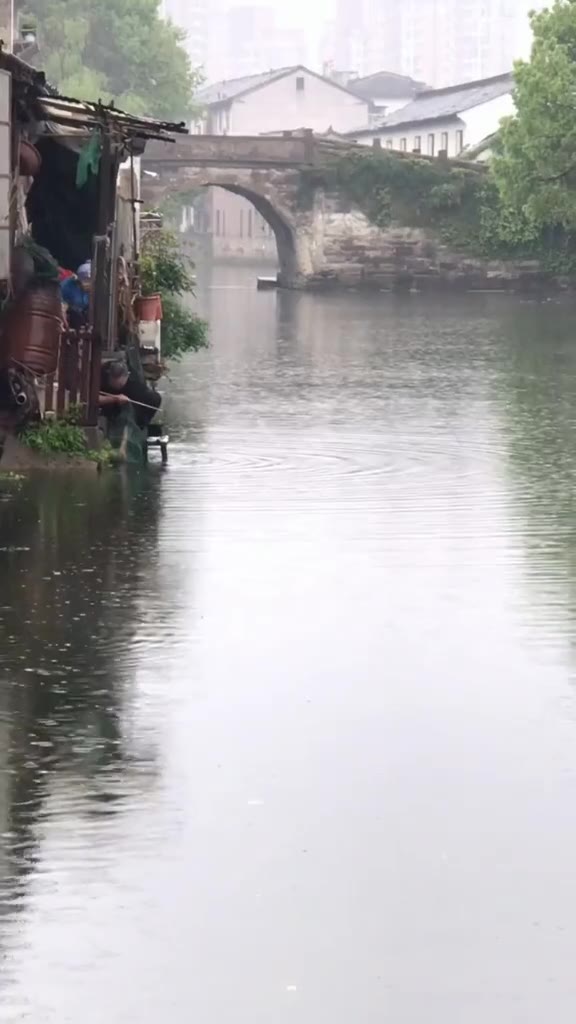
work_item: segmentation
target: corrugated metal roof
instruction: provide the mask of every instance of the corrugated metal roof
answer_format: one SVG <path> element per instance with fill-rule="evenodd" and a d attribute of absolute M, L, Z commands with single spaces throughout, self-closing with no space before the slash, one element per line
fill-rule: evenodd
<path fill-rule="evenodd" d="M 298 66 L 290 66 L 285 68 L 270 70 L 266 72 L 234 79 L 220 81 L 199 91 L 195 97 L 201 104 L 206 106 L 235 98 L 244 93 L 260 87 L 280 78 L 297 69 Z"/>
<path fill-rule="evenodd" d="M 456 116 L 460 113 L 511 92 L 513 85 L 513 75 L 508 73 L 487 79 L 436 90 L 424 91 L 406 106 L 386 117 L 380 127 L 386 128 Z"/>

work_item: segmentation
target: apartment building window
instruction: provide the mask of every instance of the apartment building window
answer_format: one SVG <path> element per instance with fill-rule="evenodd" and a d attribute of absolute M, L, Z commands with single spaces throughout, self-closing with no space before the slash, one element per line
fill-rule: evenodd
<path fill-rule="evenodd" d="M 448 151 L 449 139 L 448 132 L 441 132 L 441 149 L 447 153 Z"/>
<path fill-rule="evenodd" d="M 418 135 L 414 137 L 413 146 L 413 148 L 415 152 L 421 152 L 421 137 L 422 136 Z"/>
<path fill-rule="evenodd" d="M 297 76 L 296 81 L 296 90 L 299 92 L 304 92 L 305 88 L 305 78 L 302 76 Z"/>
<path fill-rule="evenodd" d="M 435 136 L 433 132 L 428 135 L 428 155 L 433 156 L 435 155 Z"/>
<path fill-rule="evenodd" d="M 401 138 L 400 141 L 400 151 L 405 152 L 406 152 L 407 148 L 407 139 L 405 138 Z"/>
<path fill-rule="evenodd" d="M 464 148 L 464 130 L 457 130 L 456 135 L 456 150 L 457 154 L 460 154 Z"/>

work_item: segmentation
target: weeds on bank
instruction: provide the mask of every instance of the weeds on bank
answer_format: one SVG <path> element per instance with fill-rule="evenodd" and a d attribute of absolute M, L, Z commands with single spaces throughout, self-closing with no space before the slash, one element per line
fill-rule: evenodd
<path fill-rule="evenodd" d="M 32 450 L 46 456 L 61 454 L 73 456 L 88 456 L 87 440 L 81 427 L 65 419 L 60 420 L 45 421 L 41 424 L 27 427 L 20 436 L 20 440 Z"/>
<path fill-rule="evenodd" d="M 81 407 L 71 407 L 63 419 L 45 421 L 39 424 L 27 427 L 20 436 L 20 440 L 32 450 L 43 456 L 66 455 L 72 457 L 82 457 L 94 463 L 101 469 L 116 465 L 121 459 L 108 440 L 104 440 L 99 449 L 89 449 L 84 431 L 78 424 L 82 411 Z"/>

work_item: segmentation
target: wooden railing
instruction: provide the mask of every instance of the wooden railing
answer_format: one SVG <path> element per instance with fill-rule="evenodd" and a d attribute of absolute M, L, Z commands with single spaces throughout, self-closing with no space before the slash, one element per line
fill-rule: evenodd
<path fill-rule="evenodd" d="M 78 331 L 67 329 L 63 332 L 60 338 L 58 362 L 56 373 L 48 375 L 45 380 L 44 401 L 44 413 L 61 419 L 72 407 L 78 412 L 80 422 L 86 425 L 95 425 L 97 421 L 100 372 L 100 345 L 96 343 L 91 328 L 83 328 Z"/>

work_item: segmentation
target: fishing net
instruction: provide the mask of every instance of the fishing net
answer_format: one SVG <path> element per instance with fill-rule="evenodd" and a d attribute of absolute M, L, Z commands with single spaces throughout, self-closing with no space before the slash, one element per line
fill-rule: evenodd
<path fill-rule="evenodd" d="M 146 434 L 136 423 L 133 408 L 129 405 L 121 405 L 107 420 L 107 427 L 106 436 L 112 447 L 120 452 L 124 462 L 130 465 L 141 466 L 145 464 Z"/>

